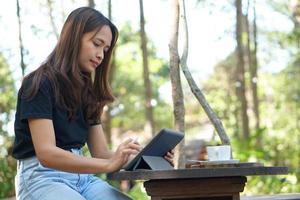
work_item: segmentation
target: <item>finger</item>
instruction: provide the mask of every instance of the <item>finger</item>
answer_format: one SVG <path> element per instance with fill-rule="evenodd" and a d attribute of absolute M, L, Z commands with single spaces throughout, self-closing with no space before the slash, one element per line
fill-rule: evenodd
<path fill-rule="evenodd" d="M 168 151 L 165 155 L 166 156 L 174 156 L 174 154 L 172 150 Z"/>
<path fill-rule="evenodd" d="M 174 163 L 173 159 L 170 159 L 167 157 L 164 158 L 174 167 Z"/>
<path fill-rule="evenodd" d="M 119 145 L 118 148 L 119 149 L 121 150 L 127 148 L 128 144 L 133 141 L 132 140 L 131 138 L 130 138 L 126 140 Z"/>
<path fill-rule="evenodd" d="M 127 145 L 134 140 L 130 138 L 127 139 L 123 142 L 120 144 L 126 146 Z"/>
<path fill-rule="evenodd" d="M 172 154 L 176 153 L 175 152 L 175 150 L 173 149 L 170 151 L 168 151 Z"/>
<path fill-rule="evenodd" d="M 167 157 L 169 156 L 164 156 L 164 158 L 168 160 L 173 161 L 173 158 Z"/>
<path fill-rule="evenodd" d="M 137 154 L 140 152 L 134 149 L 123 149 L 122 152 L 123 155 L 128 154 L 129 155 L 133 154 Z"/>
<path fill-rule="evenodd" d="M 133 143 L 129 143 L 128 146 L 130 148 L 135 149 L 139 151 L 143 150 L 142 149 L 142 148 L 139 144 Z"/>
<path fill-rule="evenodd" d="M 170 159 L 173 159 L 174 157 L 174 155 L 168 152 L 165 156 L 166 157 Z"/>
<path fill-rule="evenodd" d="M 173 154 L 169 152 L 168 152 L 166 156 L 170 157 L 171 158 L 175 157 L 174 156 L 174 154 Z"/>
<path fill-rule="evenodd" d="M 133 138 L 133 143 L 138 144 L 139 144 L 138 139 L 139 138 L 135 138 L 134 140 Z"/>
<path fill-rule="evenodd" d="M 165 159 L 167 159 L 169 161 L 173 161 L 174 159 L 169 157 L 165 157 Z"/>

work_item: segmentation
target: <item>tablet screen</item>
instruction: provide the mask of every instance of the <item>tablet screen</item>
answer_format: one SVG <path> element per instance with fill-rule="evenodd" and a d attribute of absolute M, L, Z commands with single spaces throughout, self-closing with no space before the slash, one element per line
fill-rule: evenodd
<path fill-rule="evenodd" d="M 137 154 L 135 158 L 125 166 L 122 168 L 126 170 L 131 170 L 132 168 L 139 159 L 143 156 L 152 156 L 163 157 L 169 151 L 175 148 L 176 145 L 183 139 L 184 135 L 185 134 L 169 129 L 162 129 L 142 150 L 139 154 Z"/>

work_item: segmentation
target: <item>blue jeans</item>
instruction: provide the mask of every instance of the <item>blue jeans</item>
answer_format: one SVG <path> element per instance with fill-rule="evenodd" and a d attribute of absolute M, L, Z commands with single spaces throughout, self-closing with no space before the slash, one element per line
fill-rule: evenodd
<path fill-rule="evenodd" d="M 131 198 L 111 186 L 106 182 L 90 174 L 82 174 L 70 173 L 47 168 L 42 166 L 36 157 L 32 157 L 22 160 L 18 160 L 17 173 L 15 180 L 16 192 L 17 200 L 88 200 L 130 200 Z M 81 150 L 72 149 L 72 153 L 80 155 L 82 154 Z"/>

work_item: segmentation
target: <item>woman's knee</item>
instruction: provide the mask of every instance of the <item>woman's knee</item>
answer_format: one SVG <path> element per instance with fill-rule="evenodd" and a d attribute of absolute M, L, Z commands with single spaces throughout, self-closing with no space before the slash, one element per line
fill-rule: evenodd
<path fill-rule="evenodd" d="M 96 177 L 93 177 L 91 180 L 90 184 L 88 185 L 86 189 L 82 195 L 88 200 L 104 200 L 108 199 L 113 200 L 131 200 L 131 198 L 125 194 L 113 187 L 106 182 Z"/>

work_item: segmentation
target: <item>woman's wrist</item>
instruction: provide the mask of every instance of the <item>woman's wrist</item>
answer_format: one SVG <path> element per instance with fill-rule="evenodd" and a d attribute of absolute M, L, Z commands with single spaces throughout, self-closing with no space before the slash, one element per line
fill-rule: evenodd
<path fill-rule="evenodd" d="M 109 159 L 97 159 L 98 167 L 98 173 L 109 173 L 110 171 L 111 166 L 110 165 Z"/>

